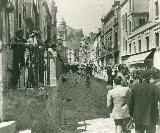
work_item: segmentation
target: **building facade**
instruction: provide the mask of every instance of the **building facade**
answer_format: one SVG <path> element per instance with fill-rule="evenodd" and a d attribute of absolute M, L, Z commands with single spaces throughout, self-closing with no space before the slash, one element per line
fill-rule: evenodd
<path fill-rule="evenodd" d="M 120 27 L 119 20 L 119 10 L 120 2 L 118 1 L 114 1 L 114 3 L 111 9 L 103 19 L 102 17 L 102 25 L 103 31 L 101 47 L 102 47 L 102 51 L 101 55 L 103 66 L 106 66 L 107 64 L 114 65 L 112 64 L 117 64 L 119 63 L 120 43 L 120 32 L 119 25 Z"/>
<path fill-rule="evenodd" d="M 62 48 L 60 49 L 63 49 L 64 62 L 70 64 L 78 64 L 78 63 L 80 59 L 80 50 L 81 42 L 83 38 L 83 33 L 82 29 L 75 29 L 68 26 L 64 20 L 62 20 L 58 28 L 58 37 L 59 43 L 61 43 Z"/>
<path fill-rule="evenodd" d="M 53 8 L 51 13 L 49 9 L 47 2 L 44 0 L 43 1 L 39 0 L 9 0 L 1 2 L 0 15 L 0 40 L 2 45 L 1 47 L 2 57 L 1 62 L 2 60 L 1 66 L 3 63 L 2 72 L 3 72 L 2 76 L 3 88 L 31 87 L 36 86 L 42 86 L 49 85 L 50 81 L 50 63 L 48 47 L 52 48 L 52 43 L 56 44 L 55 35 L 56 31 L 51 30 L 51 27 L 56 29 L 56 17 L 57 9 L 55 5 L 52 6 Z M 51 38 L 55 39 L 51 41 Z M 33 79 L 34 76 L 35 82 Z M 47 57 L 46 55 L 47 52 Z"/>
<path fill-rule="evenodd" d="M 137 29 L 140 27 L 141 27 L 147 23 L 149 18 L 149 9 L 148 2 L 147 0 L 143 0 L 140 2 L 137 0 L 132 1 L 130 0 L 126 0 L 122 3 L 121 4 L 120 8 L 121 16 L 120 14 L 121 18 L 121 52 L 122 50 L 121 54 L 122 62 L 127 59 L 131 52 L 132 54 L 133 50 L 135 53 L 137 48 L 135 44 L 131 45 L 128 41 L 128 37 Z M 131 49 L 132 46 L 134 50 Z"/>
<path fill-rule="evenodd" d="M 133 66 L 139 66 L 145 68 L 152 68 L 154 67 L 159 68 L 158 50 L 160 41 L 159 40 L 159 29 L 160 25 L 159 20 L 159 10 L 160 12 L 159 5 L 159 1 L 149 0 L 151 1 L 142 1 L 138 4 L 141 4 L 141 7 L 140 5 L 136 7 L 136 3 L 134 6 L 132 3 L 127 3 L 132 6 L 131 10 L 133 13 L 130 14 L 127 21 L 129 27 L 127 39 L 127 43 L 126 41 L 124 48 L 123 46 L 123 51 L 125 48 L 125 53 L 127 54 L 123 54 L 122 59 L 128 56 L 128 59 L 124 62 L 127 64 Z M 132 10 L 133 6 L 134 8 L 134 10 Z M 144 7 L 143 9 L 142 11 L 142 7 Z M 130 28 L 130 24 L 131 22 L 131 26 Z"/>
<path fill-rule="evenodd" d="M 96 36 L 94 40 L 94 47 L 95 59 L 94 57 L 95 62 L 94 60 L 95 63 L 94 63 L 97 67 L 101 67 L 102 66 L 101 61 L 101 55 L 100 57 L 101 53 L 101 29 L 100 29 Z"/>

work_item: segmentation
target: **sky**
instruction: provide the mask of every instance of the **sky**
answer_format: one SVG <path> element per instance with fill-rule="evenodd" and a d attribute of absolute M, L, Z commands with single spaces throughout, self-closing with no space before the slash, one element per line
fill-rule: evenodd
<path fill-rule="evenodd" d="M 111 8 L 114 0 L 55 0 L 56 6 L 58 7 L 58 11 L 57 15 L 58 23 L 62 20 L 63 17 L 67 24 L 67 25 L 73 28 L 80 29 L 82 28 L 85 35 L 87 35 L 91 32 L 96 32 L 98 29 L 98 27 L 101 27 L 101 19 Z"/>

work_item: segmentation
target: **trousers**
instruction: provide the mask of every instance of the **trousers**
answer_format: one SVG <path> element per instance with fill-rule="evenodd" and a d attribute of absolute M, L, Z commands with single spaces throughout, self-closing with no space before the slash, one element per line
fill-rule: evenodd
<path fill-rule="evenodd" d="M 131 130 L 126 129 L 126 125 L 129 121 L 129 119 L 116 119 L 114 120 L 115 124 L 115 133 L 131 133 Z"/>
<path fill-rule="evenodd" d="M 146 133 L 155 133 L 156 129 L 156 125 L 147 126 L 143 125 L 139 125 L 135 124 L 135 133 L 144 133 L 146 130 Z"/>

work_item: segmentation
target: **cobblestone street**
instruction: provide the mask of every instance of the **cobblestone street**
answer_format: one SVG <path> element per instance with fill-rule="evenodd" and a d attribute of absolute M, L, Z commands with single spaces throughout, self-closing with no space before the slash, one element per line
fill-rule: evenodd
<path fill-rule="evenodd" d="M 106 82 L 95 78 L 92 78 L 91 83 L 91 88 L 87 88 L 85 84 L 85 77 L 81 77 L 79 84 L 75 87 L 75 82 L 74 80 L 76 76 L 76 74 L 71 74 L 73 75 L 67 75 L 68 79 L 64 84 L 62 89 L 63 95 L 62 97 L 63 101 L 63 107 L 62 120 L 64 123 L 63 129 L 68 131 L 70 133 L 112 133 L 114 130 L 114 124 L 112 120 L 108 118 L 109 116 L 106 105 L 106 95 L 108 90 L 106 86 L 107 84 Z"/>
<path fill-rule="evenodd" d="M 104 118 L 108 116 L 108 114 L 106 108 L 106 95 L 107 91 L 106 86 L 106 82 L 94 79 L 91 80 L 91 88 L 87 88 L 85 84 L 85 77 L 81 77 L 81 78 L 78 85 L 76 86 L 75 87 L 75 82 L 74 80 L 76 76 L 76 74 L 71 74 L 73 75 L 67 75 L 68 79 L 66 82 L 64 82 L 62 89 L 62 99 L 64 99 L 62 121 L 64 120 L 64 124 L 70 126 L 70 124 L 73 125 L 69 128 L 67 129 L 73 130 L 74 133 L 77 129 L 77 133 L 78 132 L 82 131 L 85 126 L 85 121 L 83 120 L 91 120 L 99 118 Z M 87 121 L 86 124 L 87 126 Z M 78 123 L 79 121 L 79 125 Z"/>
<path fill-rule="evenodd" d="M 107 82 L 103 80 L 96 78 L 92 78 L 91 81 L 91 88 L 87 88 L 85 82 L 85 77 L 83 76 L 82 75 L 78 85 L 76 87 L 75 83 L 75 79 L 77 75 L 77 74 L 73 73 L 73 74 L 64 75 L 68 78 L 66 82 L 63 83 L 62 92 L 62 109 L 61 122 L 63 123 L 61 128 L 64 132 L 65 133 L 114 133 L 114 124 L 113 120 L 109 118 L 109 110 L 108 112 L 106 105 L 107 107 L 107 96 L 106 96 L 109 89 L 109 85 L 107 88 Z M 159 126 L 157 126 L 157 130 L 156 133 L 159 133 Z M 134 128 L 131 132 L 131 133 L 135 133 Z M 158 80 L 156 84 L 159 84 Z"/>

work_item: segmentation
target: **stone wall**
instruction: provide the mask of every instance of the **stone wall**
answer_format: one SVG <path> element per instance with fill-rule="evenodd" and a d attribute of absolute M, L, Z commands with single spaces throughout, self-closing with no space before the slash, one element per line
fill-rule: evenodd
<path fill-rule="evenodd" d="M 46 132 L 47 129 L 46 129 L 48 122 L 48 113 L 46 105 L 47 101 L 46 102 L 47 93 L 45 92 L 46 90 L 36 92 L 29 89 L 25 91 L 23 90 L 5 90 L 3 93 L 3 121 L 7 121 L 14 120 L 16 121 L 16 125 L 18 130 L 21 129 L 25 129 L 30 128 L 37 131 L 42 129 L 43 132 Z"/>
<path fill-rule="evenodd" d="M 3 91 L 3 121 L 8 121 L 15 120 L 16 122 L 16 128 L 17 130 L 30 129 L 36 133 L 46 133 L 53 132 L 58 129 L 58 127 L 60 123 L 60 91 L 61 93 L 60 84 L 58 86 L 42 88 L 35 89 L 7 90 Z"/>

